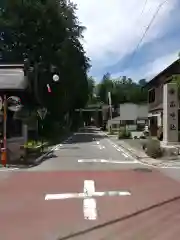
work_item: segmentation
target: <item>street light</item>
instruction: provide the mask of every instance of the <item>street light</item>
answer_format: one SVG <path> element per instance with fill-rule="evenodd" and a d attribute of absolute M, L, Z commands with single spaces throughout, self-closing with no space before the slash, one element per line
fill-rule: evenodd
<path fill-rule="evenodd" d="M 52 78 L 54 82 L 58 82 L 59 80 L 59 75 L 55 74 L 54 74 Z M 49 93 L 53 92 L 51 90 L 50 84 L 45 85 L 47 86 L 48 93 Z"/>
<path fill-rule="evenodd" d="M 55 74 L 53 76 L 53 81 L 55 82 L 59 81 L 59 75 Z"/>

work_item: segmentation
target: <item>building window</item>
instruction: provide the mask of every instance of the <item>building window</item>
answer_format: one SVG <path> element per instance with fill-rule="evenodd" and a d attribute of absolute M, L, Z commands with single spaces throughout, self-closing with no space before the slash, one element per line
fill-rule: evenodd
<path fill-rule="evenodd" d="M 135 121 L 133 120 L 126 120 L 126 125 L 134 125 L 135 123 Z"/>
<path fill-rule="evenodd" d="M 149 103 L 153 103 L 155 100 L 155 89 L 151 89 L 148 93 L 148 101 Z"/>
<path fill-rule="evenodd" d="M 119 128 L 119 124 L 112 124 L 112 128 L 114 129 L 118 129 Z"/>

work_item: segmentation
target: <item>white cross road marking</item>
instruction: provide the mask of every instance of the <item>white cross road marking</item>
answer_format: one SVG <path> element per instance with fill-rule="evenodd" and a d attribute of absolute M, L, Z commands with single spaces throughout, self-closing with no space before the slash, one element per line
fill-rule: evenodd
<path fill-rule="evenodd" d="M 95 189 L 95 182 L 92 180 L 84 180 L 84 188 L 82 193 L 75 193 L 55 194 L 48 194 L 45 196 L 45 200 L 59 200 L 77 198 L 83 198 L 83 207 L 84 219 L 87 220 L 96 220 L 98 216 L 97 210 L 96 201 L 93 197 L 113 196 L 129 196 L 132 194 L 128 191 L 116 191 L 96 192 Z"/>
<path fill-rule="evenodd" d="M 110 159 L 109 160 L 103 159 L 78 159 L 78 163 L 105 163 L 120 164 L 135 164 L 140 163 L 136 160 L 130 161 L 118 161 Z"/>

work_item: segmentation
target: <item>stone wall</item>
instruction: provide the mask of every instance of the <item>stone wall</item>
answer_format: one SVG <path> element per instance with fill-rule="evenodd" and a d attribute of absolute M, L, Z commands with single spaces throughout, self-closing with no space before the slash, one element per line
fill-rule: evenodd
<path fill-rule="evenodd" d="M 24 137 L 20 137 L 18 138 L 14 138 L 7 140 L 8 155 L 8 159 L 10 162 L 17 161 L 19 159 L 20 159 L 21 154 L 22 150 L 21 151 L 20 146 L 24 144 Z"/>

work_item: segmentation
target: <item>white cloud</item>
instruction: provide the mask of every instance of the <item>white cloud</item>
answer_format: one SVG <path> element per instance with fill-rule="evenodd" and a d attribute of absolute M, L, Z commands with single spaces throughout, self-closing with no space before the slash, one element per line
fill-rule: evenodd
<path fill-rule="evenodd" d="M 145 0 L 131 0 L 127 1 L 121 0 L 73 0 L 74 3 L 77 3 L 78 9 L 77 14 L 83 25 L 87 27 L 87 29 L 84 33 L 85 40 L 84 45 L 88 55 L 92 59 L 92 64 L 95 63 L 99 65 L 99 67 L 110 65 L 121 59 L 126 55 L 132 51 L 135 47 L 146 27 L 150 21 L 158 6 L 164 0 L 148 0 L 143 16 L 141 13 Z M 144 42 L 149 42 L 159 37 L 163 34 L 163 28 L 165 25 L 175 4 L 176 0 L 170 0 L 164 5 L 159 13 L 157 18 L 152 27 L 148 33 Z"/>
<path fill-rule="evenodd" d="M 169 55 L 164 55 L 163 57 L 159 58 L 152 62 L 147 64 L 145 67 L 146 71 L 145 69 L 146 74 L 146 78 L 150 78 L 153 77 L 166 68 L 173 62 L 178 59 L 178 52 L 174 52 L 176 53 L 167 54 Z"/>
<path fill-rule="evenodd" d="M 166 68 L 173 62 L 178 59 L 178 52 L 173 52 L 175 53 L 168 54 L 154 60 L 155 61 L 145 63 L 144 65 L 136 69 L 136 71 L 132 70 L 133 71 L 123 72 L 124 73 L 120 72 L 111 76 L 114 78 L 116 78 L 120 76 L 125 75 L 132 78 L 134 80 L 139 80 L 143 78 L 147 79 L 145 80 L 149 80 L 151 79 Z"/>

